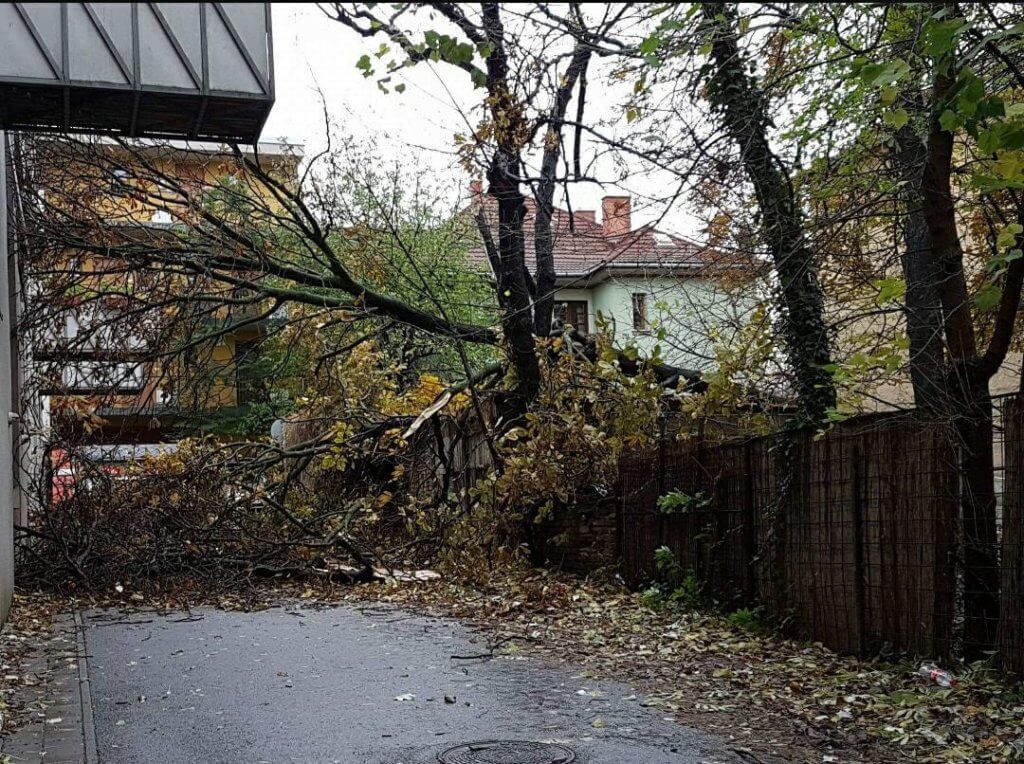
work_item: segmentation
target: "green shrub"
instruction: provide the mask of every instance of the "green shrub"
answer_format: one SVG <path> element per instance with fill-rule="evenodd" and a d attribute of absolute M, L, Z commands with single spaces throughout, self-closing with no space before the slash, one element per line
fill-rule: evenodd
<path fill-rule="evenodd" d="M 705 604 L 705 600 L 702 584 L 692 572 L 685 571 L 676 559 L 674 554 L 668 546 L 662 546 L 655 550 L 654 559 L 656 568 L 662 580 L 645 591 L 643 597 L 656 590 L 662 604 L 666 599 L 674 604 L 693 609 Z"/>
<path fill-rule="evenodd" d="M 752 632 L 759 632 L 764 630 L 763 613 L 760 607 L 754 608 L 741 608 L 729 614 L 728 621 L 732 626 L 745 631 Z"/>
<path fill-rule="evenodd" d="M 658 498 L 657 505 L 660 512 L 664 514 L 682 514 L 708 506 L 710 502 L 710 498 L 703 491 L 699 491 L 695 494 L 691 495 L 681 491 L 674 490 Z"/>
<path fill-rule="evenodd" d="M 703 584 L 692 574 L 688 574 L 683 578 L 681 582 L 672 592 L 670 596 L 672 601 L 688 609 L 696 609 L 707 603 L 703 590 Z"/>
<path fill-rule="evenodd" d="M 659 610 L 664 606 L 665 602 L 664 595 L 660 586 L 656 584 L 644 590 L 640 595 L 640 599 L 643 605 L 654 610 Z"/>

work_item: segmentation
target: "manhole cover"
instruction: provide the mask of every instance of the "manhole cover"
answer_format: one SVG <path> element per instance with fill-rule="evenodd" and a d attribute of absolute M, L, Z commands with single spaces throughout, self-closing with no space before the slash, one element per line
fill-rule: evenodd
<path fill-rule="evenodd" d="M 439 755 L 440 764 L 568 764 L 575 761 L 575 753 L 562 745 L 525 741 L 481 741 L 459 745 L 449 749 Z"/>

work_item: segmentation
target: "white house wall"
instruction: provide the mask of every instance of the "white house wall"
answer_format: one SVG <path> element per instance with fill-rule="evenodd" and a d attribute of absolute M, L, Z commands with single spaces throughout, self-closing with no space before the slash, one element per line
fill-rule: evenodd
<path fill-rule="evenodd" d="M 619 346 L 634 345 L 642 354 L 650 355 L 659 344 L 662 357 L 670 363 L 691 368 L 708 368 L 713 350 L 708 331 L 715 326 L 722 327 L 725 322 L 735 321 L 742 309 L 736 307 L 730 296 L 721 293 L 710 280 L 656 276 L 617 276 L 609 279 L 589 289 L 561 289 L 555 294 L 558 301 L 587 300 L 591 330 L 598 328 L 598 314 L 611 323 L 616 342 Z M 652 331 L 640 334 L 633 329 L 632 296 L 637 293 L 648 294 L 648 320 Z M 658 340 L 658 326 L 664 329 L 664 340 Z"/>

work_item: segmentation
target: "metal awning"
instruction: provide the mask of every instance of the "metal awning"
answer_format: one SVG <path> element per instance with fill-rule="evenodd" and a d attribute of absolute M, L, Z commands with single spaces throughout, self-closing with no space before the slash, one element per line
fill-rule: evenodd
<path fill-rule="evenodd" d="M 206 139 L 255 143 L 274 101 L 270 3 L 168 3 L 63 2 L 59 3 L 0 3 L 0 129 L 82 131 L 152 137 Z"/>

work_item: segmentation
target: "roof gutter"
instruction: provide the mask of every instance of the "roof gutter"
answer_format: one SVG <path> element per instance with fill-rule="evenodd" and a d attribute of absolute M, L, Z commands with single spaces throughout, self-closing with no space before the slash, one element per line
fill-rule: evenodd
<path fill-rule="evenodd" d="M 642 263 L 626 263 L 617 262 L 600 264 L 587 271 L 575 273 L 564 273 L 556 274 L 555 282 L 556 286 L 563 287 L 588 288 L 602 283 L 615 276 L 666 276 L 670 277 L 699 276 L 704 273 L 706 266 L 700 265 L 654 265 Z"/>

